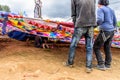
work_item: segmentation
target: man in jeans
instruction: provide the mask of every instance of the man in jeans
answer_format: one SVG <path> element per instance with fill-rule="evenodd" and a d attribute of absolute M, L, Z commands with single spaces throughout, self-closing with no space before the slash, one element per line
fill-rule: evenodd
<path fill-rule="evenodd" d="M 112 59 L 112 55 L 110 50 L 112 39 L 114 35 L 114 32 L 116 24 L 116 18 L 114 12 L 111 8 L 108 7 L 109 3 L 109 1 L 107 0 L 99 0 L 98 3 L 97 19 L 97 23 L 100 27 L 100 31 L 94 43 L 94 50 L 97 60 L 98 63 L 97 68 L 101 70 L 105 70 L 109 68 L 110 68 Z M 105 62 L 102 58 L 102 56 L 100 50 L 100 49 L 103 45 L 104 46 L 105 58 Z"/>
<path fill-rule="evenodd" d="M 79 44 L 79 41 L 84 34 L 86 45 L 86 68 L 87 72 L 91 72 L 92 70 L 92 61 L 93 45 L 93 29 L 95 25 L 96 27 L 96 22 L 95 7 L 95 0 L 71 0 L 71 4 L 72 4 L 71 6 L 72 16 L 74 24 L 75 27 L 74 32 L 71 43 L 69 52 L 68 59 L 66 63 L 66 66 L 72 66 L 74 62 L 75 51 L 75 47 L 76 49 L 78 42 Z"/>
<path fill-rule="evenodd" d="M 5 14 L 1 16 L 4 18 L 4 19 L 2 23 L 3 23 L 2 30 L 2 35 L 3 35 L 7 34 L 6 29 L 8 18 L 8 14 Z"/>

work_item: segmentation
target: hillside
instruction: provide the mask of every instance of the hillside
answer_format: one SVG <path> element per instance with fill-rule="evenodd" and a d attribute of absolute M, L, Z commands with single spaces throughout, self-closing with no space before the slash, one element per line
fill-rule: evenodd
<path fill-rule="evenodd" d="M 113 57 L 112 68 L 112 69 L 105 71 L 100 71 L 96 69 L 93 69 L 93 72 L 89 74 L 88 75 L 85 71 L 85 46 L 83 45 L 77 48 L 76 53 L 75 63 L 75 67 L 73 68 L 69 68 L 64 66 L 63 63 L 64 62 L 66 61 L 68 53 L 68 47 L 55 47 L 51 49 L 47 49 L 35 48 L 33 44 L 28 45 L 24 42 L 17 41 L 13 40 L 9 41 L 0 41 L 0 80 L 120 80 L 120 59 L 120 49 L 118 49 L 112 48 Z M 95 66 L 96 62 L 95 57 L 94 56 L 93 63 Z"/>

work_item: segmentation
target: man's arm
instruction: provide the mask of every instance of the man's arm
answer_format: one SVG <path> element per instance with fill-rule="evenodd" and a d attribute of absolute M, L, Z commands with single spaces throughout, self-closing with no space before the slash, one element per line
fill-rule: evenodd
<path fill-rule="evenodd" d="M 75 0 L 71 0 L 71 16 L 73 20 L 73 21 L 75 25 L 76 19 L 76 9 Z"/>
<path fill-rule="evenodd" d="M 104 21 L 104 14 L 103 10 L 99 8 L 97 11 L 97 25 L 101 25 Z"/>
<path fill-rule="evenodd" d="M 117 21 L 114 11 L 113 12 L 113 24 L 115 28 L 117 24 Z"/>

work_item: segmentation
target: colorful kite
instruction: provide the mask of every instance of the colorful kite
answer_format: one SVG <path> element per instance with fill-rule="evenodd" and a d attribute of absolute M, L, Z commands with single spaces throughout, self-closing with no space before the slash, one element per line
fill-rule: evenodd
<path fill-rule="evenodd" d="M 4 12 L 0 12 L 0 27 L 1 27 L 0 31 L 2 32 L 6 31 L 4 32 L 9 33 L 13 31 L 16 32 L 14 31 L 22 32 L 18 35 L 25 33 L 26 34 L 33 35 L 37 35 L 43 37 L 47 37 L 50 39 L 48 40 L 52 40 L 54 41 L 58 40 L 62 42 L 69 42 L 70 44 L 72 37 L 72 35 L 74 31 L 74 27 L 72 22 L 63 22 L 48 20 L 44 20 L 32 18 L 26 18 L 22 16 L 11 13 Z M 112 47 L 115 47 L 120 48 L 120 33 L 116 34 L 115 33 L 114 39 L 112 43 Z M 81 39 L 79 43 L 81 44 L 85 44 L 85 39 L 83 39 L 85 38 Z M 94 33 L 95 37 L 98 33 L 100 31 L 96 28 L 95 29 L 95 35 Z M 6 14 L 7 16 L 8 19 L 5 18 Z M 4 24 L 4 20 L 6 19 L 6 21 Z M 5 25 L 6 22 L 6 27 Z M 3 32 L 2 34 L 4 34 Z M 19 35 L 18 37 L 20 37 Z"/>

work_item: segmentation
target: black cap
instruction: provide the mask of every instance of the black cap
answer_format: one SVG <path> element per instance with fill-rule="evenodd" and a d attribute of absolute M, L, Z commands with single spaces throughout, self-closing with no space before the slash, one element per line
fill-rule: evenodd
<path fill-rule="evenodd" d="M 109 0 L 99 0 L 98 3 L 98 4 L 106 6 L 109 5 Z"/>

